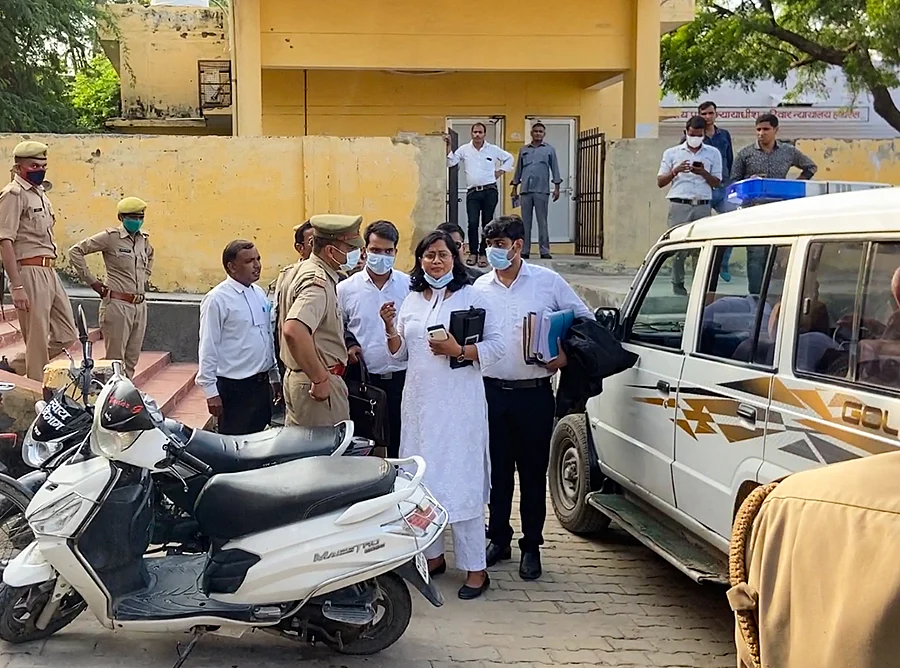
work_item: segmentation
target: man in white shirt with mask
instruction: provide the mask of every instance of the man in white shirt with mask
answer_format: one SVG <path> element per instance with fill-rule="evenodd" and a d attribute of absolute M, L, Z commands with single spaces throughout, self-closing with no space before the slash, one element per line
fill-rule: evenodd
<path fill-rule="evenodd" d="M 471 141 L 448 153 L 447 166 L 451 168 L 463 162 L 467 186 L 466 205 L 468 228 L 469 256 L 465 264 L 471 266 L 487 267 L 485 244 L 481 231 L 492 220 L 499 200 L 498 180 L 504 172 L 512 172 L 514 167 L 514 159 L 511 154 L 485 140 L 486 126 L 479 122 L 471 126 Z M 449 150 L 450 146 L 450 136 L 444 136 Z M 479 216 L 481 221 L 481 230 L 479 228 Z"/>
<path fill-rule="evenodd" d="M 399 237 L 398 229 L 390 221 L 380 220 L 368 225 L 363 236 L 365 247 L 365 269 L 340 282 L 337 287 L 337 296 L 345 328 L 359 344 L 348 349 L 350 364 L 362 362 L 366 368 L 371 384 L 384 390 L 386 394 L 389 429 L 388 456 L 396 459 L 399 453 L 402 396 L 406 373 L 406 362 L 393 358 L 388 350 L 380 310 L 383 304 L 392 303 L 397 312 L 409 293 L 410 276 L 394 268 Z"/>
<path fill-rule="evenodd" d="M 234 240 L 225 247 L 222 260 L 228 277 L 205 296 L 200 306 L 199 368 L 195 383 L 204 390 L 210 414 L 218 419 L 218 433 L 240 435 L 261 431 L 268 426 L 272 416 L 273 395 L 280 395 L 280 378 L 276 362 L 270 313 L 271 305 L 262 289 L 256 285 L 261 273 L 260 255 L 254 244 L 245 240 Z"/>
<path fill-rule="evenodd" d="M 693 116 L 686 124 L 685 142 L 664 151 L 658 173 L 657 184 L 659 188 L 671 187 L 667 195 L 669 201 L 668 226 L 672 227 L 697 220 L 711 215 L 711 202 L 714 188 L 720 185 L 722 177 L 722 155 L 718 149 L 704 143 L 706 121 L 700 116 Z M 676 258 L 672 277 L 674 294 L 687 295 L 684 285 L 684 256 L 680 253 Z"/>

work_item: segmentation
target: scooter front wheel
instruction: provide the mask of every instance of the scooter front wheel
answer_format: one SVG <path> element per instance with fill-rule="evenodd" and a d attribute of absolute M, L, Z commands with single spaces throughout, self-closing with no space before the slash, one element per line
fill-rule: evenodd
<path fill-rule="evenodd" d="M 371 655 L 382 651 L 396 642 L 402 636 L 409 624 L 412 612 L 411 596 L 405 581 L 394 573 L 387 573 L 376 578 L 381 594 L 376 602 L 376 620 L 361 634 L 351 641 L 339 644 L 327 639 L 326 644 L 344 654 L 351 655 Z"/>
<path fill-rule="evenodd" d="M 41 629 L 36 626 L 42 612 L 50 600 L 55 587 L 55 580 L 23 587 L 13 587 L 0 583 L 0 639 L 12 644 L 17 644 L 46 639 L 72 622 L 86 608 L 86 604 L 79 594 L 72 589 L 60 599 L 58 607 L 45 628 Z"/>

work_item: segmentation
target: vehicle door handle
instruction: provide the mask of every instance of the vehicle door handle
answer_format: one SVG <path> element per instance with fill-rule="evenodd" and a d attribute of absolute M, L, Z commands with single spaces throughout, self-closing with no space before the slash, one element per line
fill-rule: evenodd
<path fill-rule="evenodd" d="M 757 416 L 757 411 L 755 407 L 744 404 L 740 404 L 737 409 L 737 415 L 742 418 L 750 422 L 755 423 Z"/>
<path fill-rule="evenodd" d="M 658 381 L 656 386 L 659 391 L 666 394 L 670 393 L 671 388 L 669 383 L 665 381 L 662 380 Z"/>

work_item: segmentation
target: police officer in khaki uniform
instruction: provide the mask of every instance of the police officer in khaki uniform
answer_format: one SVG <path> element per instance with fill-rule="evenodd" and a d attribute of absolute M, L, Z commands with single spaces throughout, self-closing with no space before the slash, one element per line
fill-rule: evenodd
<path fill-rule="evenodd" d="M 281 357 L 286 367 L 284 390 L 286 409 L 286 424 L 310 427 L 331 425 L 349 418 L 348 389 L 342 378 L 347 360 L 347 349 L 344 342 L 344 330 L 336 295 L 339 269 L 350 270 L 358 263 L 363 243 L 360 233 L 361 216 L 321 215 L 310 218 L 314 233 L 312 257 L 300 265 L 289 288 L 283 291 L 282 303 L 288 305 L 282 333 Z"/>
<path fill-rule="evenodd" d="M 12 296 L 26 346 L 24 375 L 35 380 L 42 380 L 44 366 L 77 339 L 72 308 L 67 295 L 53 266 L 57 253 L 53 232 L 55 213 L 42 185 L 47 169 L 47 145 L 27 140 L 14 148 L 13 180 L 0 191 L 0 256 L 11 283 Z"/>
<path fill-rule="evenodd" d="M 153 250 L 146 233 L 141 230 L 144 220 L 147 203 L 136 197 L 128 197 L 118 202 L 117 209 L 120 226 L 109 228 L 74 245 L 69 251 L 70 262 L 80 278 L 101 296 L 100 325 L 106 347 L 106 359 L 123 360 L 127 375 L 132 378 L 141 352 L 147 321 L 147 309 L 145 301 L 145 289 L 153 267 Z M 107 276 L 105 284 L 92 275 L 85 256 L 102 251 Z"/>

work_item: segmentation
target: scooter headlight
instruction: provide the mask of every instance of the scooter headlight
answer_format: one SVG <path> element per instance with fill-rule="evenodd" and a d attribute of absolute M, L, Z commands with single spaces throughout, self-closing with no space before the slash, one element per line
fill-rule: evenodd
<path fill-rule="evenodd" d="M 81 509 L 86 500 L 73 493 L 65 496 L 46 507 L 39 510 L 28 518 L 29 523 L 35 533 L 52 536 L 69 535 L 73 532 L 62 532 Z"/>
<path fill-rule="evenodd" d="M 64 440 L 37 441 L 34 437 L 33 424 L 26 433 L 23 440 L 22 449 L 22 458 L 27 465 L 33 468 L 39 468 L 50 458 L 62 450 L 65 446 Z"/>
<path fill-rule="evenodd" d="M 137 431 L 131 432 L 119 432 L 111 431 L 95 425 L 91 433 L 90 440 L 91 449 L 93 453 L 110 459 L 115 459 L 124 451 L 133 445 L 142 432 Z"/>

